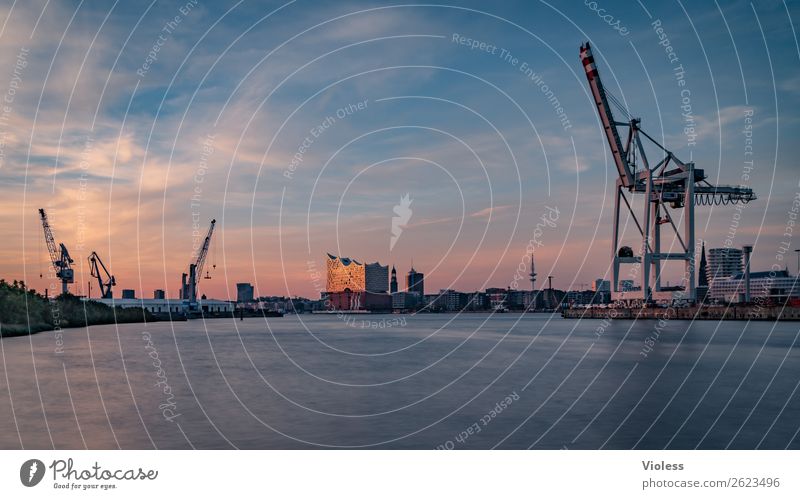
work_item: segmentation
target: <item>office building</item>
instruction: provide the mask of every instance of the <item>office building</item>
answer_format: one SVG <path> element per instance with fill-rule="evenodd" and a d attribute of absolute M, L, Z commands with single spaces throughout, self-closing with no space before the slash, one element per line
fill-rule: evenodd
<path fill-rule="evenodd" d="M 742 258 L 742 250 L 735 248 L 713 248 L 708 251 L 707 270 L 707 281 L 710 286 L 714 279 L 728 278 L 736 275 L 742 273 L 743 269 Z"/>
<path fill-rule="evenodd" d="M 394 266 L 392 266 L 391 274 L 390 289 L 390 293 L 394 294 L 398 292 L 398 284 L 397 279 L 396 270 Z"/>
<path fill-rule="evenodd" d="M 236 283 L 237 291 L 237 303 L 248 303 L 254 301 L 254 287 L 249 283 Z"/>
<path fill-rule="evenodd" d="M 365 269 L 364 273 L 365 279 L 365 283 L 364 287 L 367 292 L 374 293 L 387 293 L 389 289 L 389 270 L 388 266 L 382 266 L 377 262 L 369 264 L 365 264 Z"/>
<path fill-rule="evenodd" d="M 425 296 L 424 289 L 424 274 L 416 271 L 412 266 L 411 270 L 407 273 L 406 287 L 408 292 L 416 292 L 421 296 Z"/>

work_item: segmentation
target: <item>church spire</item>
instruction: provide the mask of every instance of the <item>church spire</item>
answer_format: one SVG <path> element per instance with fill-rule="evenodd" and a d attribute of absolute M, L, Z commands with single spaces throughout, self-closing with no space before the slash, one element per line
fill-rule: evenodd
<path fill-rule="evenodd" d="M 698 286 L 703 286 L 708 287 L 707 264 L 705 252 L 705 245 L 703 240 L 701 251 L 701 258 L 698 275 Z"/>

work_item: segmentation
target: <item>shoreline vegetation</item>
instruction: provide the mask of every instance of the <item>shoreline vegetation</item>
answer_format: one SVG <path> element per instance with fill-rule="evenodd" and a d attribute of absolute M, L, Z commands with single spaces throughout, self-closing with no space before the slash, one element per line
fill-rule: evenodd
<path fill-rule="evenodd" d="M 139 308 L 110 307 L 99 302 L 85 301 L 74 295 L 66 294 L 51 300 L 38 293 L 35 289 L 28 289 L 23 281 L 15 281 L 11 284 L 0 278 L 0 338 L 23 336 L 45 331 L 117 323 L 137 323 L 157 320 L 151 313 Z"/>

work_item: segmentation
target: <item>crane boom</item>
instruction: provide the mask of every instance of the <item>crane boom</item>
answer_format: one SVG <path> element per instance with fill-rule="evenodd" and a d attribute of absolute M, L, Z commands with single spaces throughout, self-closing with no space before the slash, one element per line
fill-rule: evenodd
<path fill-rule="evenodd" d="M 39 209 L 39 213 L 50 258 L 57 277 L 62 281 L 62 293 L 67 293 L 68 289 L 68 284 L 74 282 L 74 270 L 70 267 L 73 262 L 66 247 L 62 242 L 57 247 L 46 213 L 44 209 Z"/>
<path fill-rule="evenodd" d="M 587 41 L 580 49 L 580 56 L 595 102 L 619 175 L 622 180 L 623 187 L 631 189 L 634 183 L 634 178 L 617 129 L 617 123 L 614 118 L 591 51 L 590 45 Z"/>
<path fill-rule="evenodd" d="M 203 244 L 198 254 L 197 259 L 195 263 L 196 271 L 196 278 L 202 277 L 202 272 L 210 245 L 211 239 L 215 226 L 216 219 L 212 219 L 207 235 L 204 240 Z"/>
<path fill-rule="evenodd" d="M 54 268 L 57 272 L 59 268 L 59 255 L 56 243 L 44 209 L 39 209 L 39 213 L 41 221 L 43 227 L 44 235 L 51 261 Z"/>
<path fill-rule="evenodd" d="M 191 310 L 195 308 L 197 303 L 197 291 L 198 281 L 201 275 L 209 248 L 215 225 L 216 220 L 212 219 L 209 229 L 197 256 L 195 262 L 190 264 L 188 274 L 184 273 L 182 275 L 180 298 L 185 301 L 185 305 Z"/>
<path fill-rule="evenodd" d="M 116 285 L 115 277 L 110 273 L 102 261 L 97 253 L 93 251 L 89 258 L 88 258 L 90 266 L 90 275 L 97 279 L 99 287 L 101 291 L 101 298 L 105 299 L 109 299 L 113 297 L 112 287 Z M 101 271 L 105 274 L 106 280 L 104 281 Z"/>

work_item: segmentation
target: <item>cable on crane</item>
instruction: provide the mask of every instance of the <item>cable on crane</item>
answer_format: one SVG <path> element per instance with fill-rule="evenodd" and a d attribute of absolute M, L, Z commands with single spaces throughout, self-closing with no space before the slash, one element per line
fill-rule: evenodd
<path fill-rule="evenodd" d="M 633 117 L 621 101 L 612 93 L 609 90 L 605 89 L 605 92 L 610 102 L 626 117 L 627 121 L 631 121 Z"/>
<path fill-rule="evenodd" d="M 750 198 L 735 196 L 731 194 L 701 193 L 699 194 L 695 194 L 695 202 L 697 205 L 712 206 L 723 206 L 739 204 L 739 203 L 748 204 L 751 200 Z"/>

